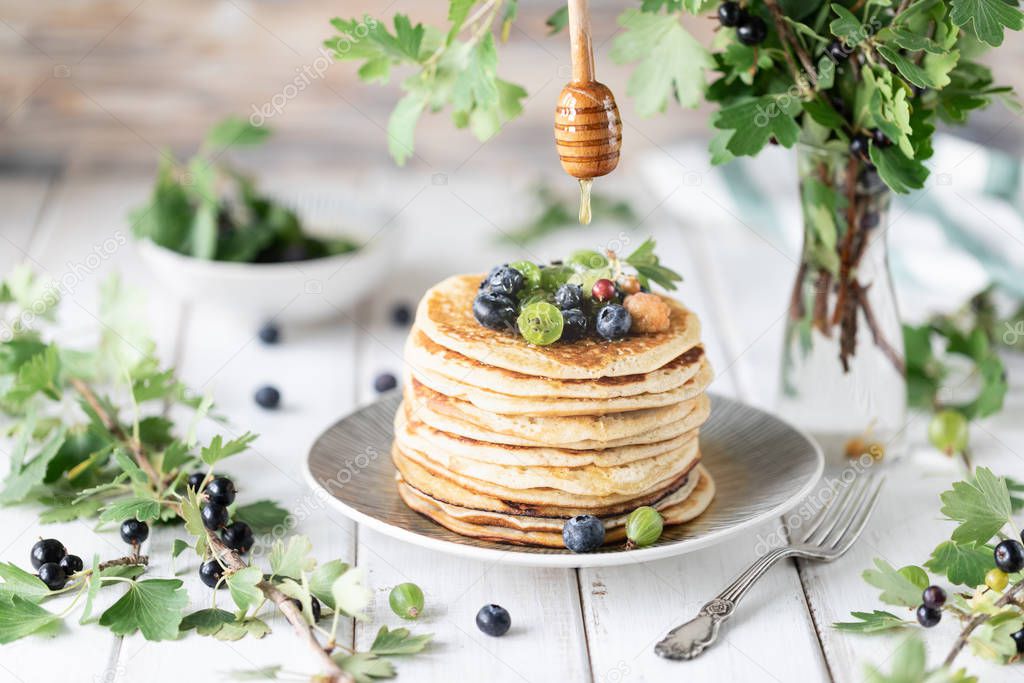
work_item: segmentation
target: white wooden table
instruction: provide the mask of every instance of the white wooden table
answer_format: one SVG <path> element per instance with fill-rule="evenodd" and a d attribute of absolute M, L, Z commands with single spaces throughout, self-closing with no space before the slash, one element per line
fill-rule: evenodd
<path fill-rule="evenodd" d="M 858 578 L 875 555 L 897 565 L 922 562 L 951 529 L 939 516 L 938 495 L 957 474 L 955 467 L 923 445 L 925 422 L 919 415 L 907 424 L 914 453 L 890 471 L 888 488 L 861 541 L 844 558 L 830 565 L 785 563 L 772 570 L 750 593 L 716 647 L 694 663 L 667 662 L 653 655 L 652 646 L 667 630 L 690 616 L 763 550 L 758 544 L 779 526 L 768 523 L 756 533 L 692 555 L 624 568 L 569 570 L 528 569 L 469 561 L 417 548 L 355 526 L 310 492 L 302 476 L 307 450 L 318 434 L 340 416 L 374 399 L 372 380 L 377 371 L 399 371 L 404 331 L 389 322 L 393 302 L 413 302 L 426 286 L 452 272 L 480 271 L 512 256 L 548 260 L 581 246 L 598 246 L 619 233 L 619 226 L 573 231 L 521 249 L 494 244 L 502 229 L 524 214 L 521 177 L 498 186 L 467 170 L 438 185 L 422 174 L 396 174 L 388 181 L 323 174 L 281 179 L 277 190 L 327 195 L 341 184 L 357 183 L 369 200 L 389 205 L 396 218 L 376 236 L 394 248 L 394 265 L 373 299 L 360 304 L 334 324 L 304 329 L 285 328 L 280 346 L 260 345 L 252 325 L 242 325 L 200 305 L 181 305 L 164 292 L 137 261 L 131 241 L 106 254 L 104 239 L 129 234 L 125 213 L 148 195 L 147 173 L 0 176 L 0 271 L 25 258 L 54 278 L 79 273 L 63 308 L 63 338 L 87 341 L 96 326 L 98 283 L 115 269 L 148 294 L 149 321 L 162 355 L 193 387 L 212 390 L 234 433 L 250 429 L 262 434 L 253 451 L 224 468 L 237 480 L 243 501 L 274 497 L 294 513 L 297 532 L 311 536 L 320 560 L 339 558 L 366 568 L 376 595 L 367 622 L 344 624 L 341 641 L 367 647 L 380 625 L 405 625 L 388 610 L 387 592 L 396 582 L 413 581 L 424 589 L 428 610 L 413 628 L 437 634 L 429 653 L 398 662 L 399 681 L 580 681 L 860 681 L 864 661 L 886 664 L 905 636 L 846 636 L 829 627 L 853 610 L 881 608 L 875 592 Z M 680 295 L 704 320 L 706 345 L 718 375 L 713 390 L 768 407 L 773 402 L 786 296 L 794 267 L 790 255 L 748 232 L 724 212 L 681 227 L 659 208 L 664 199 L 631 187 L 642 223 L 624 234 L 636 243 L 653 233 L 663 259 L 686 276 Z M 192 634 L 176 642 L 146 643 L 139 635 L 118 639 L 97 626 L 66 628 L 56 639 L 30 638 L 0 648 L 0 681 L 215 681 L 216 672 L 282 663 L 289 670 L 314 672 L 315 666 L 278 617 L 271 636 L 227 644 Z M 85 522 L 40 527 L 30 506 L 0 509 L 0 559 L 28 566 L 28 549 L 39 535 L 58 537 L 81 556 L 115 556 L 124 550 L 114 528 L 98 532 Z M 1001 416 L 972 428 L 977 461 L 1003 473 L 1021 473 L 1024 399 L 1018 384 Z M 213 594 L 199 583 L 194 558 L 170 563 L 170 546 L 179 531 L 157 529 L 146 544 L 154 576 L 180 571 L 196 609 L 207 606 Z M 473 621 L 479 606 L 494 602 L 512 614 L 513 630 L 498 640 L 479 633 Z M 996 670 L 964 653 L 960 663 L 985 680 L 1014 680 L 1023 675 L 1019 666 Z M 955 637 L 949 620 L 927 633 L 930 662 L 940 661 Z M 283 406 L 273 413 L 253 404 L 253 389 L 268 382 L 282 389 Z M 117 589 L 104 590 L 109 605 Z"/>

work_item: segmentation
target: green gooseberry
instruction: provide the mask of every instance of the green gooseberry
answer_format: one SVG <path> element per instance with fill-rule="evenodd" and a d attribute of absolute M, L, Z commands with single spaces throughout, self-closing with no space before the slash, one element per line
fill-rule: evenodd
<path fill-rule="evenodd" d="M 422 590 L 415 584 L 407 582 L 394 586 L 389 595 L 389 604 L 393 612 L 401 618 L 413 620 L 418 618 L 422 613 L 424 606 L 424 596 Z"/>

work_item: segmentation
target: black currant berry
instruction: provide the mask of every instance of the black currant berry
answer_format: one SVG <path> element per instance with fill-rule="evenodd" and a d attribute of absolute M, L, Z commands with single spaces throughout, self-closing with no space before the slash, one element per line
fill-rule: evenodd
<path fill-rule="evenodd" d="M 223 527 L 228 523 L 229 515 L 227 507 L 214 502 L 209 502 L 201 508 L 201 516 L 205 527 L 210 530 L 215 531 Z"/>
<path fill-rule="evenodd" d="M 767 26 L 764 20 L 757 16 L 748 16 L 739 23 L 736 29 L 737 39 L 743 44 L 749 46 L 757 45 L 763 42 L 767 35 Z"/>
<path fill-rule="evenodd" d="M 148 537 L 149 532 L 149 528 L 147 524 L 136 519 L 131 518 L 124 521 L 120 528 L 120 533 L 122 540 L 126 543 L 135 545 L 143 543 Z"/>
<path fill-rule="evenodd" d="M 311 602 L 310 606 L 314 623 L 319 622 L 322 614 L 322 608 L 320 603 L 316 597 L 311 596 L 310 601 Z M 293 598 L 288 600 L 301 612 L 302 610 L 302 603 L 297 599 Z"/>
<path fill-rule="evenodd" d="M 187 487 L 192 490 L 198 492 L 202 483 L 206 476 L 206 472 L 194 472 L 187 477 Z"/>
<path fill-rule="evenodd" d="M 838 62 L 844 61 L 850 54 L 841 41 L 832 41 L 826 49 L 828 55 L 833 61 Z"/>
<path fill-rule="evenodd" d="M 259 329 L 258 336 L 262 342 L 269 345 L 277 344 L 280 339 L 280 330 L 278 326 L 272 322 L 267 322 Z"/>
<path fill-rule="evenodd" d="M 935 608 L 939 608 L 943 606 L 947 597 L 945 592 L 940 586 L 932 585 L 923 590 L 922 597 L 922 601 L 925 606 Z"/>
<path fill-rule="evenodd" d="M 31 563 L 34 569 L 39 569 L 43 564 L 50 563 L 58 563 L 67 553 L 65 547 L 61 542 L 55 539 L 41 539 L 32 546 L 30 553 Z"/>
<path fill-rule="evenodd" d="M 60 560 L 59 565 L 68 577 L 83 570 L 84 566 L 83 560 L 78 556 L 70 554 L 66 555 Z"/>
<path fill-rule="evenodd" d="M 398 303 L 392 308 L 391 317 L 393 324 L 400 327 L 405 327 L 409 325 L 412 320 L 412 311 L 409 305 L 404 303 Z"/>
<path fill-rule="evenodd" d="M 199 573 L 202 582 L 209 587 L 213 588 L 217 587 L 223 575 L 224 571 L 223 567 L 215 560 L 211 560 L 204 563 L 200 566 Z M 222 588 L 226 586 L 226 583 L 220 583 L 218 587 Z"/>
<path fill-rule="evenodd" d="M 243 553 L 249 552 L 254 543 L 254 535 L 249 525 L 244 522 L 237 521 L 224 528 L 221 535 L 223 541 L 230 549 Z"/>
<path fill-rule="evenodd" d="M 745 17 L 745 11 L 740 7 L 738 3 L 728 0 L 719 6 L 717 12 L 718 18 L 721 25 L 727 27 L 734 27 Z"/>
<path fill-rule="evenodd" d="M 916 613 L 917 619 L 921 626 L 928 628 L 934 626 L 940 622 L 942 613 L 941 610 L 936 608 L 925 605 L 921 605 L 917 609 Z"/>
<path fill-rule="evenodd" d="M 868 138 L 862 134 L 856 134 L 851 140 L 849 147 L 850 154 L 864 161 L 868 161 L 869 158 L 868 153 L 869 145 Z"/>
<path fill-rule="evenodd" d="M 1020 542 L 1012 539 L 1008 539 L 999 543 L 994 550 L 994 558 L 997 568 L 1008 574 L 1018 572 L 1024 569 L 1024 545 Z"/>
<path fill-rule="evenodd" d="M 46 562 L 38 568 L 38 576 L 51 591 L 55 591 L 64 587 L 67 581 L 67 576 L 64 570 L 57 563 L 51 562 Z"/>
<path fill-rule="evenodd" d="M 1011 637 L 1014 641 L 1016 646 L 1017 653 L 1024 653 L 1024 629 L 1011 633 Z"/>
<path fill-rule="evenodd" d="M 281 398 L 280 391 L 274 387 L 270 386 L 263 386 L 257 390 L 254 396 L 255 402 L 260 406 L 267 409 L 275 409 L 279 406 Z"/>
<path fill-rule="evenodd" d="M 885 147 L 890 146 L 891 142 L 887 136 L 881 130 L 876 128 L 871 131 L 872 137 L 874 144 L 879 147 Z"/>
<path fill-rule="evenodd" d="M 394 389 L 397 385 L 397 379 L 393 374 L 385 372 L 378 375 L 374 380 L 374 388 L 376 392 L 383 393 Z"/>
<path fill-rule="evenodd" d="M 206 486 L 205 491 L 209 501 L 226 506 L 234 502 L 236 495 L 236 490 L 232 480 L 225 477 L 218 477 L 211 480 Z"/>

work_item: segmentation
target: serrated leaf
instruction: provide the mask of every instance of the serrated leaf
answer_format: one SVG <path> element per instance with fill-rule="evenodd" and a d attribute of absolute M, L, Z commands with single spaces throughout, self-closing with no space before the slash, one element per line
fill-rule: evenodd
<path fill-rule="evenodd" d="M 432 639 L 433 634 L 412 635 L 408 628 L 398 628 L 390 631 L 386 626 L 381 626 L 370 649 L 372 653 L 379 655 L 409 655 L 421 652 Z"/>
<path fill-rule="evenodd" d="M 972 543 L 958 543 L 954 541 L 945 541 L 935 548 L 925 566 L 934 573 L 945 575 L 951 583 L 974 587 L 985 583 L 985 574 L 991 569 L 995 567 L 992 548 L 986 545 L 979 545 Z"/>
<path fill-rule="evenodd" d="M 1024 28 L 1024 15 L 1016 6 L 1000 0 L 952 0 L 950 8 L 950 18 L 956 24 L 991 46 L 998 46 L 1002 43 L 1005 29 L 1018 31 Z"/>
<path fill-rule="evenodd" d="M 206 530 L 202 520 L 198 496 L 196 492 L 190 488 L 186 487 L 186 494 L 181 503 L 181 516 L 184 521 L 187 532 L 195 538 L 195 548 L 198 555 L 204 558 L 208 545 Z"/>
<path fill-rule="evenodd" d="M 952 484 L 952 490 L 944 492 L 940 495 L 943 505 L 940 511 L 950 519 L 961 523 L 952 533 L 952 540 L 961 543 L 986 544 L 1010 520 L 1011 506 L 1009 493 L 1005 480 L 994 475 L 990 469 L 979 466 L 972 477 L 967 481 L 956 482 Z"/>
<path fill-rule="evenodd" d="M 1024 620 L 1019 611 L 1012 608 L 1005 609 L 977 627 L 971 635 L 969 641 L 973 654 L 990 660 L 1005 664 L 1018 655 L 1016 644 L 1012 634 L 1024 628 Z"/>
<path fill-rule="evenodd" d="M 365 570 L 357 567 L 350 569 L 334 580 L 331 586 L 331 593 L 335 609 L 349 616 L 359 619 L 365 619 L 363 612 L 372 598 L 372 593 L 365 583 Z"/>
<path fill-rule="evenodd" d="M 281 539 L 275 541 L 271 549 L 269 560 L 273 576 L 281 576 L 293 578 L 299 578 L 303 572 L 311 571 L 316 563 L 315 559 L 311 556 L 312 544 L 308 537 L 298 535 L 287 538 L 287 544 Z"/>
<path fill-rule="evenodd" d="M 221 435 L 214 436 L 209 445 L 201 449 L 201 458 L 206 464 L 211 466 L 224 459 L 244 452 L 259 436 L 250 432 L 246 432 L 241 436 L 225 443 Z"/>
<path fill-rule="evenodd" d="M 86 590 L 86 598 L 82 613 L 78 622 L 83 625 L 89 622 L 92 617 L 92 608 L 99 591 L 102 586 L 101 575 L 99 568 L 100 561 L 99 554 L 94 554 L 91 565 L 88 580 L 88 587 Z"/>
<path fill-rule="evenodd" d="M 61 367 L 58 351 L 55 346 L 50 345 L 24 362 L 18 370 L 16 378 L 4 396 L 4 400 L 16 405 L 21 405 L 40 392 L 54 400 L 59 400 L 62 395 L 60 376 Z"/>
<path fill-rule="evenodd" d="M 233 520 L 246 522 L 255 533 L 266 533 L 272 531 L 275 527 L 285 524 L 290 513 L 275 502 L 270 500 L 260 500 L 255 502 L 236 508 L 232 516 Z"/>
<path fill-rule="evenodd" d="M 333 560 L 316 567 L 309 578 L 309 591 L 324 604 L 333 610 L 335 605 L 331 589 L 336 579 L 349 570 L 349 565 L 339 560 Z"/>
<path fill-rule="evenodd" d="M 59 616 L 53 614 L 31 601 L 19 595 L 0 590 L 0 644 L 6 644 L 27 636 L 35 634 L 51 635 L 56 632 L 61 620 Z"/>
<path fill-rule="evenodd" d="M 215 635 L 223 625 L 235 622 L 235 617 L 232 613 L 225 610 L 214 608 L 205 608 L 184 616 L 179 625 L 179 630 L 183 633 L 193 629 L 200 635 L 209 636 Z"/>
<path fill-rule="evenodd" d="M 396 675 L 394 667 L 388 660 L 380 658 L 371 653 L 358 653 L 349 655 L 335 655 L 334 660 L 342 670 L 352 675 L 356 683 L 371 683 L 375 680 L 392 678 Z"/>
<path fill-rule="evenodd" d="M 10 472 L 4 482 L 4 487 L 0 494 L 0 504 L 9 504 L 21 502 L 29 495 L 33 488 L 43 483 L 48 467 L 58 453 L 66 438 L 66 428 L 63 426 L 54 432 L 36 455 L 16 471 Z"/>
<path fill-rule="evenodd" d="M 250 566 L 231 573 L 226 580 L 231 597 L 239 609 L 244 613 L 252 606 L 260 601 L 263 594 L 257 586 L 263 579 L 263 572 L 257 566 Z"/>
<path fill-rule="evenodd" d="M 733 131 L 726 146 L 729 152 L 737 156 L 751 156 L 756 154 L 767 145 L 773 136 L 782 147 L 792 147 L 798 140 L 800 129 L 794 119 L 803 110 L 799 98 L 788 95 L 766 95 L 761 97 L 744 99 L 721 109 L 714 117 L 713 124 L 716 129 Z"/>
<path fill-rule="evenodd" d="M 838 622 L 833 624 L 833 628 L 841 631 L 861 633 L 876 633 L 894 630 L 912 625 L 912 623 L 886 611 L 875 610 L 871 612 L 851 612 L 851 616 L 858 620 L 854 622 Z"/>
<path fill-rule="evenodd" d="M 222 120 L 213 126 L 207 134 L 204 145 L 218 152 L 234 146 L 248 146 L 260 144 L 266 140 L 270 133 L 268 128 L 253 125 L 249 120 L 238 117 L 230 117 Z"/>
<path fill-rule="evenodd" d="M 845 7 L 834 2 L 830 7 L 837 16 L 829 25 L 829 29 L 834 36 L 845 42 L 847 46 L 853 46 L 857 44 L 867 35 L 863 26 L 858 18 Z"/>
<path fill-rule="evenodd" d="M 129 590 L 100 616 L 99 624 L 110 628 L 115 635 L 129 635 L 138 631 L 148 640 L 155 641 L 175 639 L 178 635 L 183 610 L 188 605 L 188 595 L 182 586 L 182 581 L 175 579 L 148 579 L 127 584 Z"/>
<path fill-rule="evenodd" d="M 4 579 L 0 586 L 0 593 L 14 594 L 31 602 L 37 603 L 50 594 L 49 588 L 35 575 L 11 563 L 0 563 L 0 579 Z"/>
<path fill-rule="evenodd" d="M 131 518 L 141 521 L 149 521 L 157 519 L 160 515 L 161 507 L 159 502 L 150 498 L 133 498 L 128 500 L 114 502 L 106 506 L 100 514 L 99 518 L 100 522 L 119 522 Z"/>
<path fill-rule="evenodd" d="M 192 546 L 188 543 L 181 539 L 175 539 L 172 544 L 171 558 L 177 558 L 185 550 Z"/>
<path fill-rule="evenodd" d="M 881 590 L 880 600 L 888 604 L 916 607 L 920 604 L 922 587 L 894 568 L 881 558 L 874 558 L 875 569 L 866 569 L 862 575 L 865 582 Z"/>
<path fill-rule="evenodd" d="M 880 177 L 887 186 L 897 193 L 906 194 L 915 189 L 923 188 L 929 173 L 928 168 L 919 161 L 908 157 L 895 147 L 879 147 L 872 143 L 869 149 L 870 159 L 875 166 Z"/>

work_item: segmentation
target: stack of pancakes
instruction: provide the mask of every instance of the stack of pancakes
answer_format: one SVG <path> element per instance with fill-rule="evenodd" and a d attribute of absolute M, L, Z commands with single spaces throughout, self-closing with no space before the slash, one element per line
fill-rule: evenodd
<path fill-rule="evenodd" d="M 713 376 L 700 345 L 700 325 L 695 315 L 670 298 L 671 326 L 667 332 L 629 336 L 617 343 L 592 338 L 542 347 L 531 345 L 515 334 L 487 329 L 474 320 L 471 309 L 481 276 L 452 276 L 425 293 L 405 350 L 406 370 L 404 398 L 396 416 L 393 456 L 400 495 L 409 506 L 459 534 L 501 542 L 562 547 L 562 528 L 566 518 L 587 513 L 603 519 L 608 543 L 623 540 L 626 516 L 637 507 L 651 505 L 660 511 L 667 525 L 691 520 L 707 508 L 714 494 L 714 482 L 700 463 L 698 431 L 709 415 L 710 403 L 704 392 Z"/>

